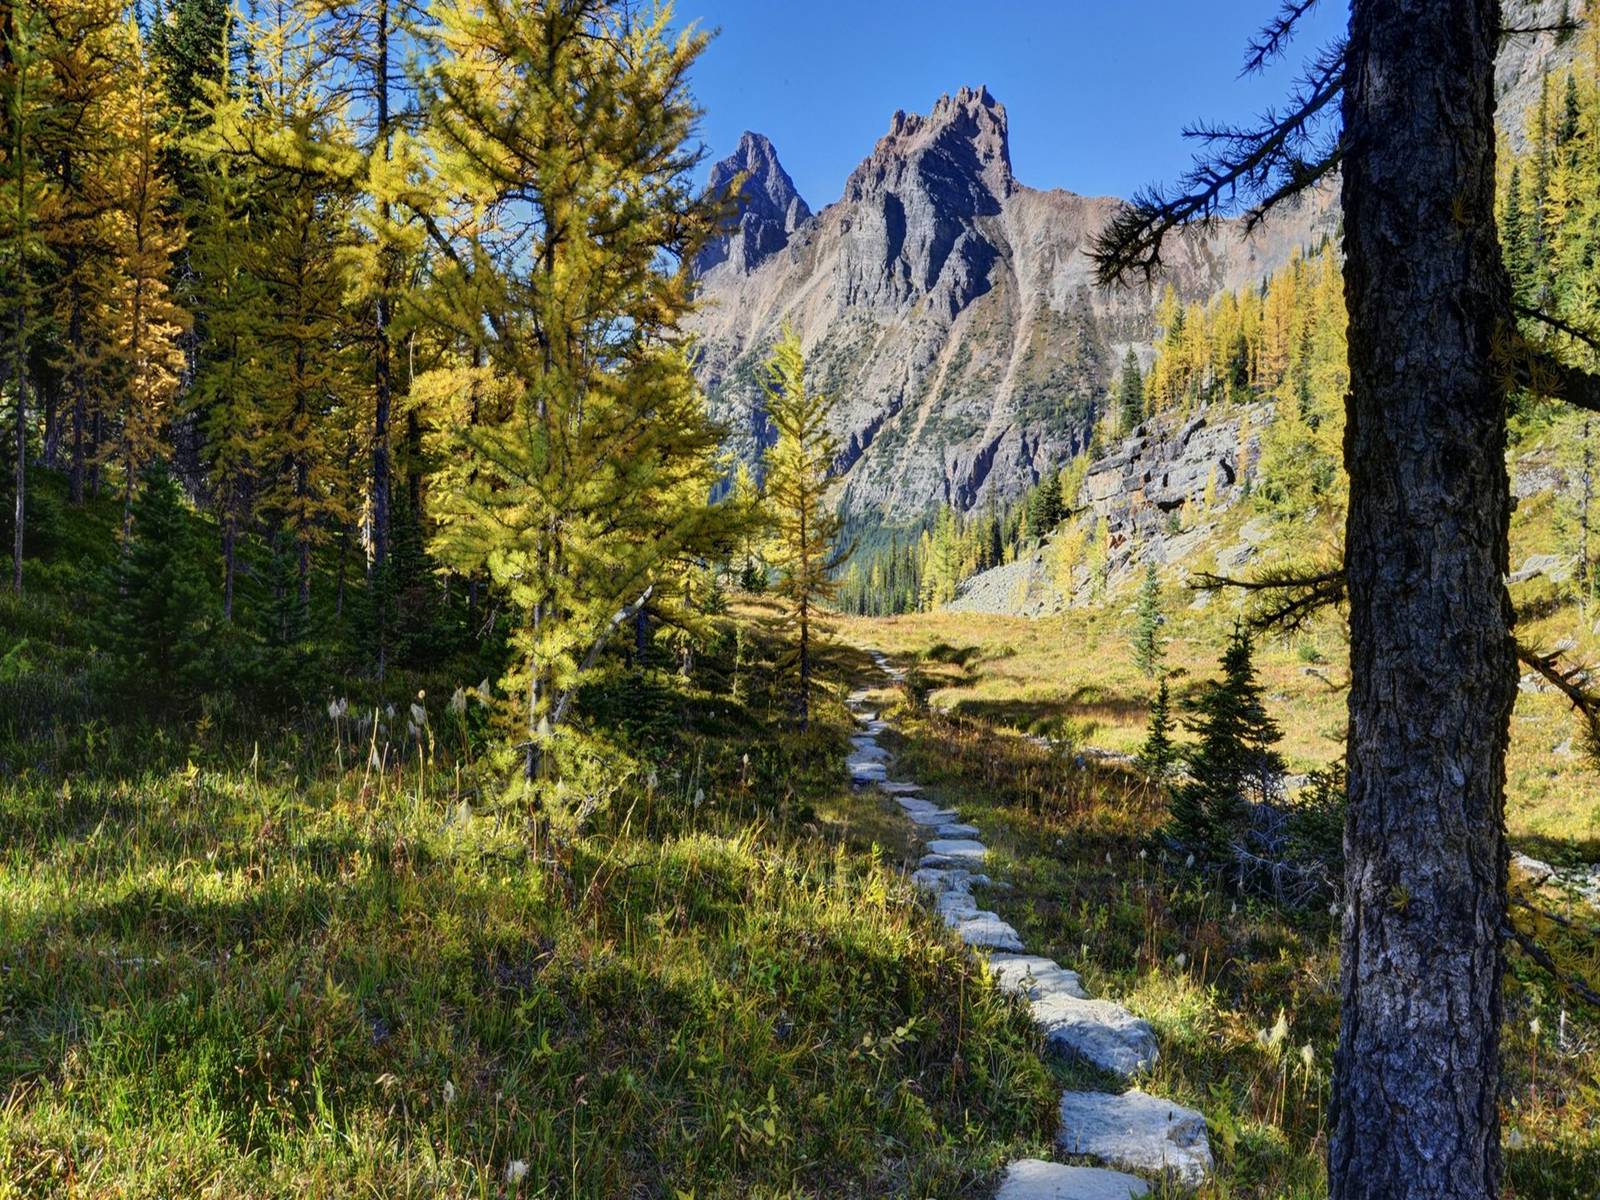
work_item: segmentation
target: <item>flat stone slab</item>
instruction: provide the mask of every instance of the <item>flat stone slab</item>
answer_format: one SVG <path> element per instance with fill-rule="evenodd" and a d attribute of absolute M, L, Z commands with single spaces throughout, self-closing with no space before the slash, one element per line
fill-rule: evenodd
<path fill-rule="evenodd" d="M 965 920 L 976 917 L 981 912 L 967 884 L 964 882 L 957 887 L 938 893 L 936 899 L 936 906 L 941 915 L 949 925 L 954 926 Z"/>
<path fill-rule="evenodd" d="M 886 774 L 886 766 L 882 761 L 853 758 L 847 762 L 847 767 L 854 781 L 860 783 L 881 783 Z"/>
<path fill-rule="evenodd" d="M 1213 1169 L 1205 1119 L 1199 1112 L 1135 1089 L 1120 1095 L 1090 1092 L 1066 1092 L 1061 1099 L 1057 1145 L 1064 1153 L 1094 1158 L 1118 1168 L 1164 1175 L 1189 1188 L 1201 1185 Z"/>
<path fill-rule="evenodd" d="M 912 782 L 884 780 L 880 785 L 880 789 L 888 794 L 896 796 L 909 796 L 919 794 L 922 790 L 921 786 Z"/>
<path fill-rule="evenodd" d="M 850 692 L 847 696 L 847 704 L 852 705 L 861 705 L 866 702 L 871 693 L 871 689 L 857 689 Z"/>
<path fill-rule="evenodd" d="M 947 809 L 931 809 L 926 811 L 911 812 L 907 814 L 911 821 L 921 827 L 936 827 L 944 825 L 956 819 L 959 815 L 955 810 Z"/>
<path fill-rule="evenodd" d="M 864 738 L 852 738 L 853 750 L 852 761 L 867 760 L 883 762 L 888 759 L 890 753 L 872 740 Z"/>
<path fill-rule="evenodd" d="M 1023 944 L 1016 930 L 994 913 L 980 910 L 952 922 L 957 934 L 966 945 L 976 948 L 1021 952 Z"/>
<path fill-rule="evenodd" d="M 969 866 L 972 860 L 957 858 L 946 855 L 929 853 L 922 856 L 917 862 L 918 873 L 925 869 L 938 870 L 944 870 Z"/>
<path fill-rule="evenodd" d="M 971 873 L 964 864 L 955 866 L 921 868 L 913 872 L 911 877 L 914 884 L 926 890 L 937 892 L 978 884 L 989 885 L 991 881 L 987 875 Z"/>
<path fill-rule="evenodd" d="M 969 859 L 980 862 L 988 852 L 988 848 L 981 842 L 971 839 L 935 839 L 926 844 L 928 854 L 942 855 L 954 858 Z"/>
<path fill-rule="evenodd" d="M 1126 1079 L 1149 1069 L 1159 1057 L 1159 1046 L 1150 1025 L 1115 1002 L 1088 998 L 1077 974 L 1048 959 L 1032 955 L 996 955 L 989 962 L 1002 990 L 1025 997 L 1048 1046 L 1069 1056 L 1077 1058 Z"/>
<path fill-rule="evenodd" d="M 909 797 L 896 796 L 894 801 L 908 814 L 938 811 L 939 806 L 930 801 L 916 797 Z"/>
<path fill-rule="evenodd" d="M 1136 1200 L 1149 1194 L 1148 1184 L 1134 1176 L 1099 1168 L 1072 1166 L 1035 1159 L 1022 1159 L 1009 1165 L 995 1200 Z"/>
<path fill-rule="evenodd" d="M 952 823 L 939 826 L 936 830 L 937 835 L 942 838 L 958 838 L 975 837 L 980 832 L 976 827 L 969 824 Z"/>

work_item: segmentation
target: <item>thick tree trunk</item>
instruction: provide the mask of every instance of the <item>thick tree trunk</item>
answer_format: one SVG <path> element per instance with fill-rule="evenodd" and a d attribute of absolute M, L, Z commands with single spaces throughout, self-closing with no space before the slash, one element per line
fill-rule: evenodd
<path fill-rule="evenodd" d="M 1510 292 L 1494 224 L 1494 61 L 1500 19 L 1496 0 L 1353 0 L 1344 118 L 1348 149 L 1343 183 L 1350 368 L 1346 460 L 1351 482 L 1346 551 L 1352 646 L 1341 1030 L 1330 1153 L 1330 1189 L 1335 1200 L 1487 1198 L 1498 1194 L 1501 1171 L 1497 1106 L 1506 858 L 1502 826 L 1505 750 L 1516 681 L 1505 573 L 1510 503 L 1504 458 L 1506 395 L 1492 347 L 1510 324 Z"/>

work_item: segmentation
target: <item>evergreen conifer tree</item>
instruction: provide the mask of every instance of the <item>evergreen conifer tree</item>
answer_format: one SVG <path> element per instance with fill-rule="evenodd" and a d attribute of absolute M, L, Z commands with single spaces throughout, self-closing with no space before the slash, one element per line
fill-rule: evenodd
<path fill-rule="evenodd" d="M 105 616 L 110 645 L 127 678 L 158 703 L 175 701 L 198 687 L 208 651 L 208 633 L 213 602 L 212 588 L 202 565 L 202 554 L 174 478 L 158 463 L 147 474 L 132 503 L 128 539 L 113 576 L 110 594 L 105 597 Z"/>
<path fill-rule="evenodd" d="M 1141 672 L 1152 679 L 1158 673 L 1164 653 L 1164 639 L 1160 630 L 1164 620 L 1161 610 L 1160 581 L 1155 563 L 1150 561 L 1147 565 L 1137 604 L 1133 642 L 1135 662 Z"/>
<path fill-rule="evenodd" d="M 1172 737 L 1173 729 L 1168 681 L 1163 677 L 1150 710 L 1146 738 L 1138 754 L 1138 764 L 1153 781 L 1163 782 L 1170 776 L 1178 758 L 1178 749 Z"/>
<path fill-rule="evenodd" d="M 1130 345 L 1125 355 L 1118 384 L 1117 407 L 1120 435 L 1127 436 L 1145 419 L 1145 406 L 1143 377 L 1137 356 Z"/>
<path fill-rule="evenodd" d="M 1275 780 L 1282 772 L 1282 759 L 1273 748 L 1281 738 L 1281 731 L 1266 711 L 1253 664 L 1251 639 L 1241 626 L 1236 626 L 1221 660 L 1222 678 L 1208 683 L 1187 704 L 1186 726 L 1198 739 L 1186 759 L 1190 777 L 1176 789 L 1172 802 L 1169 832 L 1174 839 L 1204 861 L 1221 862 L 1227 855 L 1229 846 L 1241 830 L 1250 802 L 1266 799 Z"/>

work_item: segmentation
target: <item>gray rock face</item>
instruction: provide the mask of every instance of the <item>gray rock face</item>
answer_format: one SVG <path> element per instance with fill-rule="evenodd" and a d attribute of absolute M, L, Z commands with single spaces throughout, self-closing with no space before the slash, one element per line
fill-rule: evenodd
<path fill-rule="evenodd" d="M 1189 1188 L 1203 1184 L 1213 1167 L 1204 1116 L 1195 1111 L 1137 1090 L 1119 1095 L 1088 1092 L 1067 1092 L 1062 1096 L 1057 1144 L 1064 1153 L 1091 1157 L 1120 1168 L 1168 1176 L 1175 1182 Z"/>
<path fill-rule="evenodd" d="M 707 190 L 718 197 L 729 193 L 736 180 L 745 176 L 737 194 L 728 196 L 736 207 L 723 234 L 705 247 L 694 262 L 694 273 L 700 277 L 724 263 L 730 271 L 747 273 L 787 246 L 790 236 L 813 215 L 779 161 L 775 148 L 765 136 L 745 131 L 735 152 L 712 167 Z"/>
<path fill-rule="evenodd" d="M 1011 1162 L 994 1200 L 1131 1200 L 1146 1196 L 1149 1190 L 1148 1184 L 1134 1176 L 1098 1168 L 1071 1166 L 1035 1159 L 1024 1159 Z"/>
<path fill-rule="evenodd" d="M 1141 536 L 1162 531 L 1170 514 L 1188 502 L 1200 503 L 1210 488 L 1215 502 L 1225 504 L 1238 493 L 1250 465 L 1259 457 L 1259 437 L 1247 430 L 1242 440 L 1239 418 L 1212 424 L 1203 413 L 1176 427 L 1156 421 L 1140 427 L 1115 450 L 1091 465 L 1078 499 L 1108 522 L 1113 536 L 1123 533 Z M 1263 405 L 1253 421 L 1256 428 L 1270 420 L 1271 413 Z"/>
<path fill-rule="evenodd" d="M 1104 1000 L 1088 999 L 1075 972 L 1065 969 L 1049 959 L 1031 955 L 995 955 L 989 961 L 1003 989 L 1024 997 L 1049 1046 L 1101 1069 L 1127 1078 L 1149 1069 L 1158 1058 L 1158 1046 L 1152 1027 L 1120 1005 Z"/>

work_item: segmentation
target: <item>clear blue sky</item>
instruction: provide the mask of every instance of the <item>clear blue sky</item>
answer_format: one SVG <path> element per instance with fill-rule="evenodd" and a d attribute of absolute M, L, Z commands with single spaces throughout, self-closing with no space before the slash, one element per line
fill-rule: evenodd
<path fill-rule="evenodd" d="M 1126 196 L 1141 185 L 1172 178 L 1188 164 L 1190 153 L 1179 130 L 1196 119 L 1244 119 L 1279 98 L 1298 70 L 1301 58 L 1345 27 L 1347 0 L 1322 0 L 1284 61 L 1266 75 L 1238 78 L 1248 38 L 1276 10 L 1278 0 L 964 0 L 676 0 L 676 18 L 721 31 L 698 65 L 694 90 L 707 113 L 701 134 L 715 159 L 730 153 L 745 128 L 768 135 L 807 202 L 816 210 L 838 198 L 848 173 L 885 131 L 896 108 L 925 113 L 941 93 L 983 82 L 1009 111 L 1014 172 L 1027 186 Z"/>

